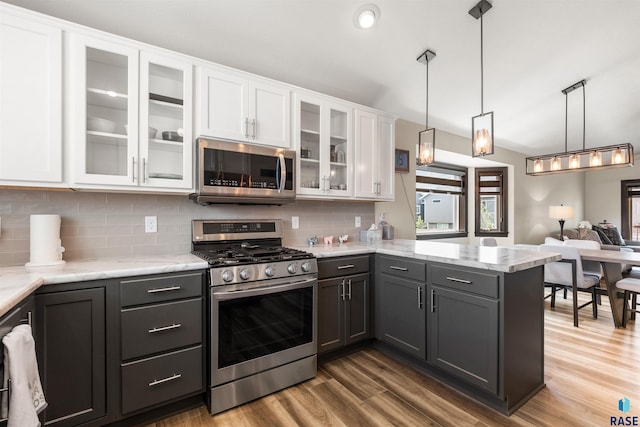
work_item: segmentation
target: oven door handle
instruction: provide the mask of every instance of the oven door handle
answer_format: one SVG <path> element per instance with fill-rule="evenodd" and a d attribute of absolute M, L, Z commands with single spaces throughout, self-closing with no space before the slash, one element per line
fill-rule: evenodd
<path fill-rule="evenodd" d="M 244 290 L 224 291 L 220 291 L 214 290 L 212 293 L 213 298 L 217 300 L 225 300 L 256 295 L 262 295 L 275 293 L 298 289 L 313 286 L 318 279 L 314 277 L 299 281 L 278 285 L 259 287 Z"/>

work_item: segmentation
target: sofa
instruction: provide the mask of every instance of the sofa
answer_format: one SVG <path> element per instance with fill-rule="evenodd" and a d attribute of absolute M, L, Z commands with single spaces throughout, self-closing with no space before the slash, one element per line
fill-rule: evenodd
<path fill-rule="evenodd" d="M 628 240 L 623 239 L 616 227 L 604 227 L 594 226 L 593 229 L 576 228 L 570 229 L 564 229 L 564 239 L 593 240 L 600 243 L 602 249 L 611 250 L 619 250 L 622 248 L 628 248 L 624 250 L 631 250 L 636 252 L 640 252 L 640 241 Z M 548 236 L 560 240 L 560 232 L 556 231 Z"/>

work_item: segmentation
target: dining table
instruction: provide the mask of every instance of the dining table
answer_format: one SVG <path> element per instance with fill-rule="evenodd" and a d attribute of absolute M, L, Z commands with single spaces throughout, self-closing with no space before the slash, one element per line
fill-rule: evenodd
<path fill-rule="evenodd" d="M 640 266 L 640 252 L 636 252 L 615 250 L 602 250 L 577 248 L 583 260 L 600 262 L 602 266 L 606 288 L 606 294 L 608 295 L 611 307 L 612 315 L 615 327 L 623 327 L 622 317 L 624 304 L 629 304 L 623 299 L 624 291 L 617 288 L 616 283 L 623 278 L 621 270 L 621 264 L 626 264 Z M 631 312 L 627 310 L 627 317 Z"/>

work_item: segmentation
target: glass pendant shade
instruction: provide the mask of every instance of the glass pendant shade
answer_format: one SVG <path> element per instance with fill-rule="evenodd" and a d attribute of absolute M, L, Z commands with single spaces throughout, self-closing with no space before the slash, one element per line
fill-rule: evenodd
<path fill-rule="evenodd" d="M 560 161 L 557 157 L 553 157 L 551 161 L 551 169 L 556 171 L 560 169 Z"/>
<path fill-rule="evenodd" d="M 419 140 L 417 158 L 417 165 L 421 166 L 430 164 L 434 162 L 435 140 L 435 128 L 430 128 L 419 132 Z"/>
<path fill-rule="evenodd" d="M 570 156 L 569 161 L 569 168 L 571 169 L 575 169 L 579 167 L 580 167 L 580 160 L 578 155 L 576 154 L 574 154 Z"/>
<path fill-rule="evenodd" d="M 597 151 L 593 151 L 590 156 L 590 158 L 589 163 L 590 167 L 597 167 L 602 166 L 602 155 L 601 153 Z"/>
<path fill-rule="evenodd" d="M 583 150 L 530 157 L 526 158 L 526 175 L 539 175 L 587 170 L 593 170 L 618 167 L 628 167 L 634 165 L 634 150 L 632 145 L 628 143 L 626 144 L 593 148 L 588 148 Z M 554 162 L 556 162 L 557 167 L 554 167 Z"/>
<path fill-rule="evenodd" d="M 493 112 L 489 112 L 473 117 L 472 120 L 472 156 L 475 157 L 490 155 L 494 153 L 493 132 Z"/>

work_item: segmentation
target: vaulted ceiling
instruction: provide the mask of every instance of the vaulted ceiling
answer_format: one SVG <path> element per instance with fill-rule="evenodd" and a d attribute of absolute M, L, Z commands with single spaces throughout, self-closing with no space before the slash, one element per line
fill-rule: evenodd
<path fill-rule="evenodd" d="M 415 60 L 427 47 L 438 54 L 429 64 L 429 125 L 458 135 L 470 136 L 471 117 L 480 113 L 480 21 L 467 14 L 477 0 L 71 0 L 5 0 L 10 3 L 100 29 L 391 112 L 401 118 L 420 123 L 425 121 L 425 66 Z M 628 142 L 640 147 L 640 0 L 490 0 L 494 7 L 484 16 L 484 110 L 494 111 L 496 145 L 531 155 L 564 151 L 565 97 L 560 90 L 586 78 L 586 147 L 599 146 Z M 568 95 L 568 150 L 582 148 L 582 93 L 579 89 Z M 352 17 L 357 8 L 366 3 L 375 3 L 381 11 L 379 23 L 369 31 L 355 28 Z"/>

